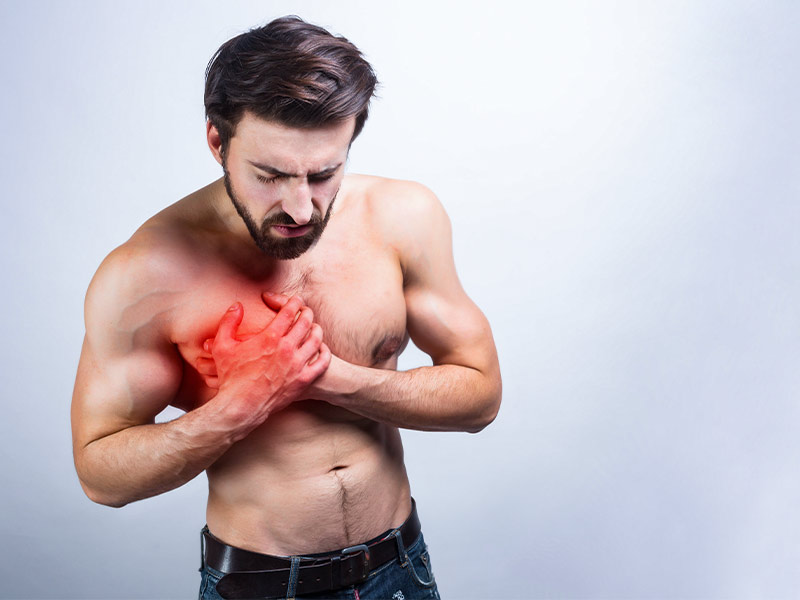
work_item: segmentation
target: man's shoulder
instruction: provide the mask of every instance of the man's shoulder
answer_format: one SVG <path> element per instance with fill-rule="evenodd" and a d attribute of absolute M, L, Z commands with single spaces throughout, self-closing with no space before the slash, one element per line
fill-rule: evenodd
<path fill-rule="evenodd" d="M 143 286 L 148 287 L 169 282 L 178 283 L 182 277 L 190 272 L 192 264 L 197 262 L 198 251 L 201 243 L 204 220 L 208 220 L 207 203 L 204 198 L 210 185 L 166 207 L 143 223 L 128 240 L 112 251 L 100 265 L 93 281 L 112 280 L 118 289 L 132 289 Z"/>
<path fill-rule="evenodd" d="M 98 268 L 88 288 L 85 305 L 87 322 L 92 315 L 108 319 L 120 315 L 132 306 L 149 307 L 155 312 L 162 310 L 161 302 L 166 301 L 168 296 L 184 287 L 183 283 L 190 279 L 197 263 L 196 254 L 192 249 L 191 231 L 177 222 L 174 212 L 170 207 L 147 221 L 135 231 L 129 239 L 108 254 Z"/>
<path fill-rule="evenodd" d="M 353 174 L 348 176 L 348 183 L 351 189 L 357 196 L 368 204 L 370 209 L 385 212 L 396 210 L 429 210 L 435 208 L 439 203 L 434 193 L 426 186 L 418 182 L 370 175 Z"/>
<path fill-rule="evenodd" d="M 427 229 L 439 227 L 447 218 L 443 206 L 437 197 L 426 185 L 413 181 L 365 175 L 351 175 L 350 185 L 376 225 L 390 234 L 414 237 L 425 234 Z"/>
<path fill-rule="evenodd" d="M 414 272 L 419 264 L 430 260 L 430 252 L 432 248 L 437 248 L 443 243 L 449 246 L 451 237 L 451 228 L 449 219 L 439 199 L 427 186 L 411 181 L 359 175 L 354 180 L 372 230 L 378 233 L 386 245 L 394 249 L 404 271 L 407 275 Z"/>

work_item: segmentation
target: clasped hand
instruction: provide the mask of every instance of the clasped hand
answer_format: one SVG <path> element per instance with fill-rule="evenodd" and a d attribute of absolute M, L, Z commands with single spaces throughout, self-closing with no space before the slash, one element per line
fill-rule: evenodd
<path fill-rule="evenodd" d="M 324 342 L 322 328 L 313 321 L 313 311 L 297 296 L 288 297 L 264 293 L 262 299 L 267 307 L 275 313 L 273 319 L 264 329 L 254 335 L 240 336 L 236 334 L 244 315 L 244 307 L 238 302 L 231 306 L 222 318 L 214 338 L 206 340 L 203 346 L 208 355 L 197 358 L 195 367 L 208 386 L 223 392 L 236 402 L 241 402 L 247 411 L 264 412 L 264 416 L 281 409 L 301 397 L 306 388 L 325 372 L 331 360 L 330 350 Z"/>

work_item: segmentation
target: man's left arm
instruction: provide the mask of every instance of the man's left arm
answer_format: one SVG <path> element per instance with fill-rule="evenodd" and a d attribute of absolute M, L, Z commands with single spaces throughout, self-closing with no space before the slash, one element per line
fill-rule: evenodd
<path fill-rule="evenodd" d="M 393 182 L 391 198 L 382 214 L 382 228 L 397 253 L 403 270 L 408 332 L 415 345 L 432 358 L 433 366 L 400 371 L 363 367 L 333 357 L 327 372 L 316 382 L 310 392 L 312 397 L 337 405 L 374 420 L 409 429 L 478 432 L 496 418 L 501 398 L 501 380 L 497 354 L 489 323 L 480 310 L 465 293 L 457 277 L 453 256 L 450 222 L 438 199 L 425 187 L 407 182 Z"/>

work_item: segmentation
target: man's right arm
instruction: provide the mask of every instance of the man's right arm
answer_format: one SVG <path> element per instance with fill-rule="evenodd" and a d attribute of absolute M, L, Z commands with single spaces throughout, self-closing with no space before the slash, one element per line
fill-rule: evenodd
<path fill-rule="evenodd" d="M 168 260 L 163 265 L 153 264 L 152 256 L 144 261 L 140 252 L 123 246 L 105 260 L 89 287 L 85 310 L 86 332 L 74 390 L 72 408 L 73 449 L 76 468 L 83 489 L 92 501 L 116 507 L 171 490 L 191 480 L 275 412 L 300 396 L 305 387 L 328 367 L 322 355 L 321 331 L 312 324 L 313 316 L 297 299 L 280 312 L 264 331 L 242 343 L 235 335 L 243 313 L 241 305 L 235 305 L 223 316 L 214 346 L 225 350 L 231 361 L 225 368 L 230 375 L 212 400 L 168 423 L 155 423 L 155 417 L 174 400 L 182 380 L 183 362 L 166 333 L 172 295 Z M 248 379 L 247 372 L 257 367 L 262 376 Z"/>

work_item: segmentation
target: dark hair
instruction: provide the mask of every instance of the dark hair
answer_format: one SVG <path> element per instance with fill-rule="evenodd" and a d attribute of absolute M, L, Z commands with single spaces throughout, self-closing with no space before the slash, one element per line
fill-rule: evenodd
<path fill-rule="evenodd" d="M 343 37 L 334 36 L 321 27 L 306 22 L 294 15 L 276 19 L 266 25 L 239 35 L 224 43 L 212 58 L 207 67 L 204 101 L 207 119 L 218 129 L 225 150 L 246 110 L 263 119 L 274 120 L 291 127 L 310 128 L 344 121 L 352 116 L 356 117 L 353 139 L 359 134 L 368 116 L 368 105 L 378 82 L 372 68 L 355 46 Z"/>

